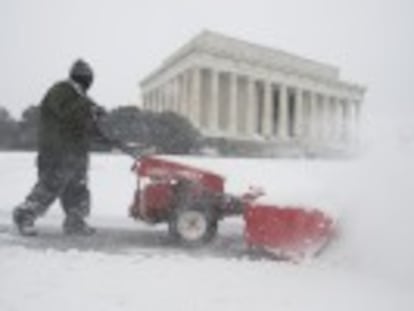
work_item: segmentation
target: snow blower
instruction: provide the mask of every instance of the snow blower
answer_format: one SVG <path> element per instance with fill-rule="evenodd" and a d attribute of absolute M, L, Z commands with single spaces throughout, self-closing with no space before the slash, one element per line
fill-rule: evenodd
<path fill-rule="evenodd" d="M 251 189 L 241 196 L 236 196 L 225 193 L 225 181 L 223 177 L 212 172 L 155 156 L 144 156 L 136 160 L 133 170 L 137 177 L 137 187 L 134 199 L 129 210 L 130 216 L 150 224 L 154 224 L 163 222 L 168 224 L 169 234 L 173 239 L 186 246 L 194 247 L 203 245 L 209 242 L 216 236 L 219 222 L 224 217 L 235 215 L 243 216 L 245 222 L 244 239 L 249 249 L 266 253 L 281 259 L 298 259 L 318 254 L 333 236 L 334 232 L 334 224 L 332 219 L 321 211 L 310 208 L 260 204 L 256 201 L 264 193 L 258 189 Z"/>
<path fill-rule="evenodd" d="M 150 224 L 163 223 L 168 223 L 169 234 L 173 239 L 183 245 L 191 247 L 201 246 L 213 240 L 217 233 L 219 221 L 226 217 L 234 215 L 242 216 L 245 223 L 244 238 L 248 248 L 254 251 L 264 252 L 281 259 L 298 259 L 318 254 L 334 235 L 334 222 L 330 217 L 319 210 L 307 207 L 296 207 L 275 205 L 266 205 L 258 203 L 257 199 L 265 193 L 259 189 L 251 188 L 244 194 L 237 196 L 225 193 L 225 178 L 215 173 L 152 155 L 155 150 L 141 146 L 129 146 L 121 141 L 113 139 L 105 131 L 101 131 L 103 137 L 113 146 L 134 158 L 134 164 L 132 169 L 137 178 L 137 186 L 133 202 L 130 206 L 129 211 L 130 216 Z"/>

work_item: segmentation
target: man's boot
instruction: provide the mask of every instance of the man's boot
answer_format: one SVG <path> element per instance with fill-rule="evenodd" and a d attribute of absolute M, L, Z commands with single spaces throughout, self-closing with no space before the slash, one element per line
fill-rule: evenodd
<path fill-rule="evenodd" d="M 90 226 L 89 225 L 84 219 L 78 216 L 70 216 L 68 215 L 65 220 L 63 224 L 63 229 L 64 233 L 68 235 L 87 236 L 93 235 L 96 231 L 96 229 Z"/>
<path fill-rule="evenodd" d="M 21 235 L 26 236 L 33 236 L 37 235 L 37 231 L 34 225 L 34 223 L 35 217 L 33 212 L 21 206 L 19 206 L 13 210 L 13 221 L 18 230 Z"/>

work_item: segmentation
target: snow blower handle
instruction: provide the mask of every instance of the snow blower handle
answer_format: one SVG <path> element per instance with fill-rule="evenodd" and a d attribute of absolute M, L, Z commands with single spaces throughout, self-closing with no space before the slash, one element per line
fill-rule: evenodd
<path fill-rule="evenodd" d="M 105 126 L 104 125 L 107 114 L 104 108 L 94 103 L 91 108 L 91 112 L 94 123 L 95 131 L 100 140 L 106 144 L 112 147 L 117 149 L 136 160 L 144 156 L 155 154 L 157 148 L 148 146 L 141 144 L 129 145 L 121 140 L 114 138 L 114 135 L 110 132 L 112 132 L 109 125 Z"/>
<path fill-rule="evenodd" d="M 144 156 L 146 156 L 151 155 L 156 153 L 156 148 L 154 147 L 150 147 L 143 145 L 138 145 L 138 144 L 133 146 L 129 145 L 122 141 L 113 139 L 111 143 L 113 147 L 114 147 L 119 150 L 125 154 L 130 156 L 135 160 L 137 160 Z"/>

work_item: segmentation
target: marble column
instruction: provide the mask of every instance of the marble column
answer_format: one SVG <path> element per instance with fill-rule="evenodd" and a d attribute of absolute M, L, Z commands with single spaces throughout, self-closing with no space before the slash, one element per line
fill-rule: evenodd
<path fill-rule="evenodd" d="M 348 132 L 348 104 L 346 100 L 345 99 L 341 99 L 340 102 L 341 111 L 339 112 L 341 113 L 340 120 L 340 125 L 341 141 L 343 142 L 347 140 Z"/>
<path fill-rule="evenodd" d="M 192 89 L 191 104 L 191 119 L 194 125 L 198 127 L 199 125 L 200 127 L 200 115 L 201 93 L 201 69 L 197 67 L 193 69 L 192 82 Z"/>
<path fill-rule="evenodd" d="M 310 136 L 313 141 L 318 139 L 319 133 L 319 113 L 318 94 L 314 92 L 311 91 L 310 94 Z"/>
<path fill-rule="evenodd" d="M 211 105 L 209 122 L 210 124 L 210 128 L 213 132 L 217 132 L 219 128 L 218 120 L 219 106 L 219 73 L 216 69 L 212 69 L 210 70 L 211 76 L 211 88 L 210 92 L 211 96 L 211 100 L 210 105 Z"/>
<path fill-rule="evenodd" d="M 148 104 L 148 96 L 147 94 L 149 93 L 144 93 L 142 96 L 142 106 L 145 110 Z"/>
<path fill-rule="evenodd" d="M 330 133 L 329 138 L 331 142 L 335 142 L 337 139 L 338 117 L 337 106 L 337 102 L 336 98 L 332 96 L 329 100 L 330 108 Z"/>
<path fill-rule="evenodd" d="M 269 81 L 264 81 L 263 88 L 264 93 L 263 100 L 263 111 L 262 118 L 263 116 L 262 125 L 263 135 L 267 137 L 269 137 L 273 136 L 273 96 L 272 83 Z"/>
<path fill-rule="evenodd" d="M 176 77 L 172 78 L 170 85 L 170 89 L 171 103 L 171 111 L 176 112 L 177 112 L 177 98 L 176 81 Z"/>
<path fill-rule="evenodd" d="M 172 105 L 171 110 L 176 113 L 178 113 L 178 81 L 177 77 L 174 77 L 171 82 L 171 99 Z"/>
<path fill-rule="evenodd" d="M 151 107 L 150 106 L 151 111 L 155 111 L 158 104 L 158 91 L 156 88 L 153 90 L 154 98 L 153 96 L 153 101 Z"/>
<path fill-rule="evenodd" d="M 349 101 L 349 111 L 350 109 L 349 123 L 350 139 L 353 143 L 357 143 L 358 131 L 358 125 L 359 113 L 358 102 L 354 100 L 350 100 L 352 101 Z"/>
<path fill-rule="evenodd" d="M 147 108 L 149 105 L 149 94 L 151 93 L 147 92 L 142 96 L 142 109 L 147 109 Z"/>
<path fill-rule="evenodd" d="M 170 108 L 169 88 L 169 87 L 168 83 L 165 83 L 163 87 L 163 97 L 162 112 L 168 111 Z"/>
<path fill-rule="evenodd" d="M 161 88 L 161 99 L 160 112 L 162 112 L 168 109 L 168 84 L 166 83 L 164 83 Z"/>
<path fill-rule="evenodd" d="M 328 134 L 328 112 L 329 114 L 328 107 L 328 99 L 326 95 L 321 93 L 320 98 L 320 127 L 319 132 L 320 130 L 319 138 L 323 141 L 327 140 Z"/>
<path fill-rule="evenodd" d="M 176 100 L 176 111 L 178 114 L 182 114 L 181 107 L 181 100 L 182 94 L 181 92 L 182 88 L 182 84 L 181 75 L 177 75 L 175 79 L 176 83 L 176 96 L 175 94 Z"/>
<path fill-rule="evenodd" d="M 177 111 L 181 116 L 184 113 L 182 107 L 183 109 L 183 75 L 181 74 L 179 74 L 176 79 L 177 79 Z"/>
<path fill-rule="evenodd" d="M 230 86 L 229 84 L 230 90 L 230 117 L 229 115 L 230 123 L 230 133 L 234 135 L 237 135 L 238 110 L 237 94 L 238 90 L 237 81 L 237 74 L 233 73 L 230 73 Z"/>
<path fill-rule="evenodd" d="M 158 106 L 159 97 L 158 94 L 158 88 L 153 89 L 154 97 L 153 103 L 151 107 L 152 112 L 153 111 L 157 111 L 156 110 Z"/>
<path fill-rule="evenodd" d="M 335 114 L 335 142 L 339 143 L 342 139 L 342 125 L 343 111 L 341 99 L 337 97 L 334 98 Z"/>
<path fill-rule="evenodd" d="M 163 85 L 159 87 L 159 102 L 157 112 L 162 112 L 164 108 L 165 98 L 164 85 Z"/>
<path fill-rule="evenodd" d="M 334 110 L 333 98 L 330 96 L 328 97 L 327 98 L 327 138 L 329 142 L 333 141 L 334 135 L 334 129 L 335 131 L 334 122 L 334 115 L 335 117 Z"/>
<path fill-rule="evenodd" d="M 295 116 L 294 120 L 295 124 L 294 125 L 294 129 L 295 137 L 299 138 L 299 139 L 303 137 L 304 125 L 304 111 L 303 107 L 304 103 L 303 98 L 303 90 L 298 87 L 295 91 Z"/>
<path fill-rule="evenodd" d="M 361 109 L 361 105 L 360 101 L 355 101 L 354 105 L 355 111 L 355 116 L 354 123 L 355 131 L 354 129 L 355 134 L 355 138 L 357 141 L 360 136 L 360 127 Z"/>
<path fill-rule="evenodd" d="M 257 125 L 257 105 L 255 93 L 255 82 L 251 77 L 247 77 L 247 127 L 247 131 L 248 135 L 253 135 L 256 133 Z"/>
<path fill-rule="evenodd" d="M 166 102 L 165 85 L 162 85 L 160 88 L 160 101 L 159 105 L 158 112 L 163 112 L 165 110 Z"/>
<path fill-rule="evenodd" d="M 182 103 L 181 101 L 182 109 L 182 114 L 187 118 L 190 120 L 191 120 L 189 107 L 189 101 L 190 95 L 189 97 L 190 87 L 189 89 L 190 78 L 189 71 L 185 70 L 182 74 L 183 83 L 182 88 Z"/>
<path fill-rule="evenodd" d="M 279 103 L 278 124 L 278 132 L 277 130 L 279 140 L 286 140 L 288 136 L 288 121 L 289 123 L 288 116 L 288 89 L 286 85 L 281 84 L 279 88 Z"/>
<path fill-rule="evenodd" d="M 146 93 L 146 100 L 144 104 L 144 109 L 147 110 L 148 108 L 149 107 L 150 107 L 152 99 L 152 91 L 151 93 L 150 91 Z"/>
<path fill-rule="evenodd" d="M 172 80 L 170 80 L 166 83 L 165 87 L 166 99 L 166 105 L 165 110 L 168 111 L 173 111 L 173 96 Z"/>
<path fill-rule="evenodd" d="M 153 99 L 154 101 L 153 94 L 154 94 L 152 90 L 149 93 L 149 99 L 148 104 L 145 108 L 146 110 L 150 110 L 153 104 Z"/>

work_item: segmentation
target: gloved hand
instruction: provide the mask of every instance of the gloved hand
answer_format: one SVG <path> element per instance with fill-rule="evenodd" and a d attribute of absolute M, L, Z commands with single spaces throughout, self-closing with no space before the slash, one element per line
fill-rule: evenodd
<path fill-rule="evenodd" d="M 93 120 L 95 120 L 96 121 L 108 115 L 107 114 L 106 110 L 103 107 L 96 104 L 92 104 L 90 110 Z"/>
<path fill-rule="evenodd" d="M 138 152 L 140 157 L 146 156 L 150 156 L 156 154 L 157 150 L 155 146 L 150 146 L 139 150 Z"/>
<path fill-rule="evenodd" d="M 137 146 L 130 146 L 123 144 L 117 146 L 121 151 L 129 155 L 135 159 L 137 159 L 143 157 L 154 155 L 156 153 L 156 149 L 155 147 Z"/>

